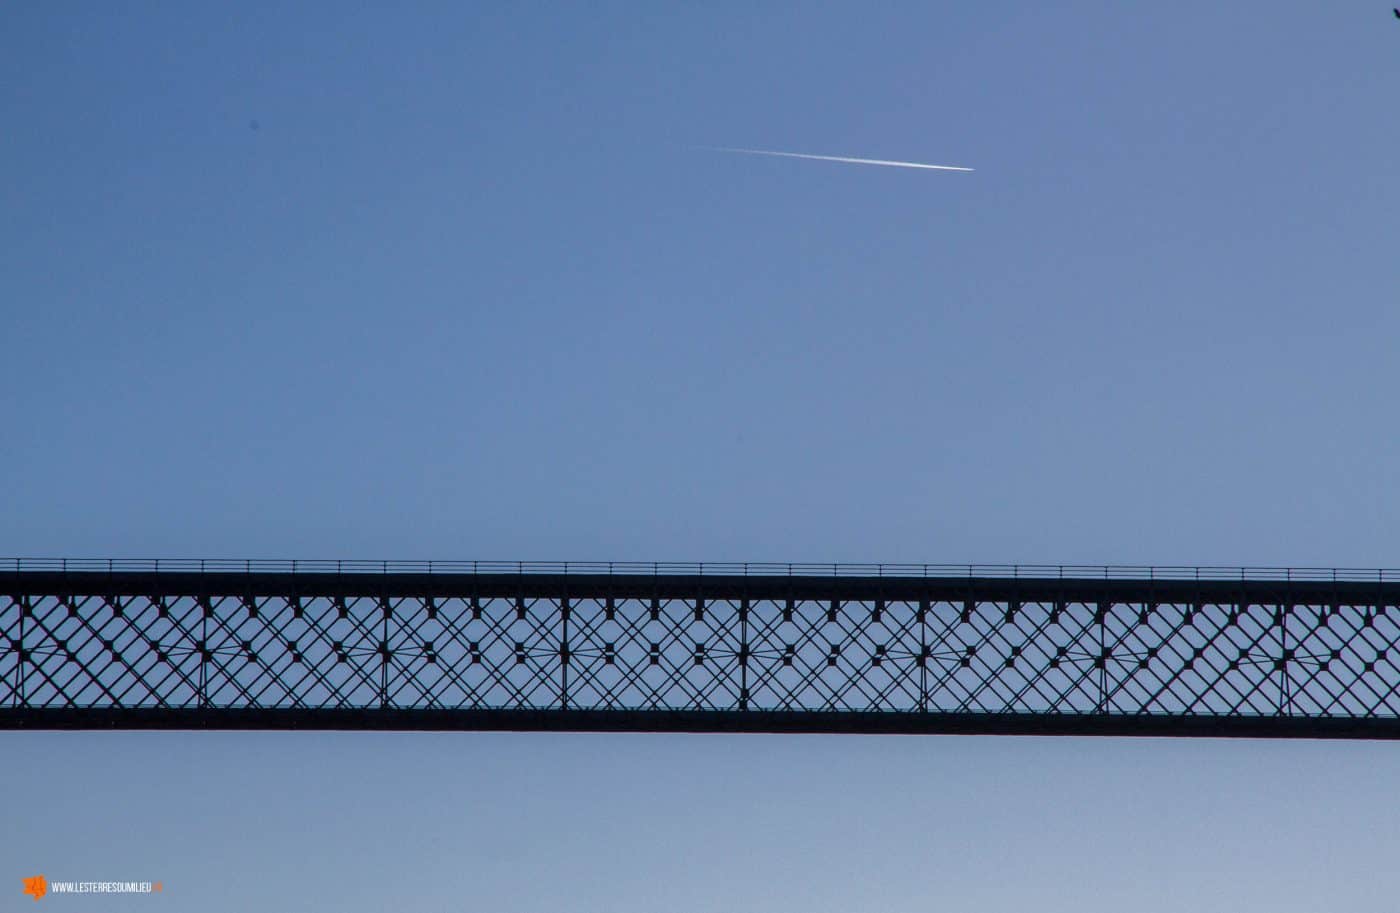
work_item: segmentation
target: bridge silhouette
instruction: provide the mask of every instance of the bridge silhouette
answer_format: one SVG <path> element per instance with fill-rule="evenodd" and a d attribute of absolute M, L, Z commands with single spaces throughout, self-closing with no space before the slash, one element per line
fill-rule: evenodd
<path fill-rule="evenodd" d="M 89 560 L 8 559 L 0 562 L 0 729 L 310 729 L 925 733 L 1400 738 L 1400 572 L 1296 569 L 1023 566 Z"/>

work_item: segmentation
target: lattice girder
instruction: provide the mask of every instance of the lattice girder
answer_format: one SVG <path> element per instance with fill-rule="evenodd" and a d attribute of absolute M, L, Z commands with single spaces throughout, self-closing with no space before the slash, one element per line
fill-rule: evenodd
<path fill-rule="evenodd" d="M 1380 735 L 1400 730 L 1400 583 L 868 577 L 487 574 L 16 573 L 5 576 L 0 604 L 0 725 L 148 724 L 162 715 L 176 725 L 324 725 L 376 726 L 418 725 L 517 728 L 758 728 L 880 731 L 1000 731 L 998 719 L 1016 731 L 1172 731 L 1211 733 L 1203 721 L 1219 721 L 1219 734 L 1266 734 L 1262 721 L 1291 721 L 1276 734 L 1330 733 Z"/>

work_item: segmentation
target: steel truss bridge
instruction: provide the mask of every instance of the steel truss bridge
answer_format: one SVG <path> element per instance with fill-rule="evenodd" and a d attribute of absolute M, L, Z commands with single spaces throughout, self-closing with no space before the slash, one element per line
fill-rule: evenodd
<path fill-rule="evenodd" d="M 332 562 L 96 561 L 13 559 L 0 562 L 0 728 L 524 730 L 1059 734 L 1369 738 L 1400 738 L 1400 572 L 1265 569 L 860 565 L 716 565 Z"/>

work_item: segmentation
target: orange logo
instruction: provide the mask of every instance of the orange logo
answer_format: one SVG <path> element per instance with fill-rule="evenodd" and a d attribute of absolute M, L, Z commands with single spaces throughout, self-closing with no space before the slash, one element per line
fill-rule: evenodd
<path fill-rule="evenodd" d="M 47 894 L 47 882 L 45 876 L 39 875 L 34 877 L 24 879 L 24 894 L 31 895 L 36 902 Z"/>

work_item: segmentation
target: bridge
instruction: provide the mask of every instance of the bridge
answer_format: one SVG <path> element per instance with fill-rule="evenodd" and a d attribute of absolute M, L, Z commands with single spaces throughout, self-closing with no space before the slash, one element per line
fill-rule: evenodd
<path fill-rule="evenodd" d="M 159 561 L 0 560 L 0 729 L 257 729 L 775 732 L 1400 738 L 1400 572 L 1303 569 L 1017 566 L 258 561 Z"/>

